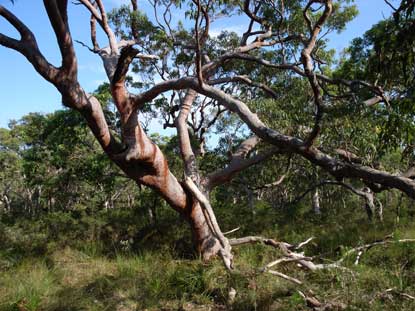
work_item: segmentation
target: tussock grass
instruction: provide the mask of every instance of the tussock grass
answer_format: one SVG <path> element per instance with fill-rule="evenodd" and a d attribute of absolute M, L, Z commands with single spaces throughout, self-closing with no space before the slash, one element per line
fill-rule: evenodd
<path fill-rule="evenodd" d="M 259 268 L 281 255 L 276 250 L 262 245 L 249 245 L 235 248 L 235 272 L 228 274 L 219 260 L 204 265 L 196 256 L 191 257 L 191 245 L 181 241 L 189 241 L 188 232 L 167 228 L 169 234 L 157 232 L 141 244 L 133 231 L 128 247 L 114 240 L 108 241 L 102 238 L 68 237 L 77 226 L 65 217 L 65 222 L 70 224 L 68 231 L 50 238 L 47 226 L 43 232 L 35 233 L 40 227 L 31 228 L 28 224 L 3 225 L 0 252 L 0 311 L 25 310 L 35 311 L 80 310 L 112 310 L 121 311 L 144 310 L 225 310 L 309 310 L 298 291 L 311 292 L 322 302 L 342 303 L 348 306 L 348 310 L 415 310 L 415 302 L 399 294 L 404 293 L 415 296 L 415 244 L 394 244 L 372 248 L 362 255 L 359 266 L 354 265 L 354 255 L 344 261 L 347 270 L 334 269 L 325 271 L 310 272 L 299 269 L 293 262 L 276 268 L 282 272 L 304 281 L 304 285 L 298 286 L 274 276 L 260 272 Z M 328 219 L 294 219 L 296 226 L 288 221 L 281 222 L 276 218 L 273 228 L 255 233 L 295 243 L 302 241 L 311 236 L 317 238 L 305 248 L 306 255 L 321 255 L 316 261 L 330 262 L 336 260 L 352 247 L 383 238 L 388 234 L 394 233 L 394 238 L 414 238 L 415 227 L 411 222 L 372 224 L 362 221 L 336 223 Z M 231 305 L 228 300 L 228 293 L 231 288 L 236 289 L 236 296 Z M 111 229 L 114 236 L 126 237 Z M 108 214 L 104 224 L 108 226 Z M 100 236 L 91 229 L 94 236 Z M 131 220 L 124 214 L 123 219 Z"/>
<path fill-rule="evenodd" d="M 58 289 L 57 274 L 53 269 L 49 268 L 47 264 L 43 261 L 24 261 L 17 268 L 1 274 L 0 281 L 0 310 L 19 310 L 19 307 L 24 306 L 25 310 L 35 311 L 39 309 L 42 303 L 48 303 L 55 294 Z"/>

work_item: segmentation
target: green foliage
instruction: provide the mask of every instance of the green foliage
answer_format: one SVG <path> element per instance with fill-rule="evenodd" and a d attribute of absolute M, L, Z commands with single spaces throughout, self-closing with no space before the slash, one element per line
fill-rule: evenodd
<path fill-rule="evenodd" d="M 346 50 L 346 54 L 335 75 L 347 75 L 354 79 L 365 80 L 382 86 L 389 98 L 390 107 L 378 107 L 372 112 L 373 118 L 379 133 L 377 145 L 379 151 L 383 153 L 398 148 L 404 149 L 413 145 L 415 133 L 413 109 L 414 101 L 414 76 L 413 72 L 415 57 L 414 45 L 415 39 L 412 29 L 414 21 L 413 11 L 404 18 L 399 19 L 398 12 L 395 18 L 390 18 L 375 25 L 365 33 L 363 37 L 354 39 L 351 46 Z M 403 153 L 406 160 L 412 163 L 413 159 L 411 154 Z M 361 96 L 367 96 L 363 91 Z"/>
<path fill-rule="evenodd" d="M 114 27 L 114 31 L 116 35 L 122 39 L 128 40 L 134 36 L 131 32 L 131 25 L 135 25 L 136 29 L 139 31 L 137 35 L 141 38 L 145 38 L 157 30 L 156 29 L 146 15 L 139 11 L 135 12 L 131 11 L 128 5 L 123 5 L 118 8 L 112 10 L 108 15 L 108 17 Z"/>

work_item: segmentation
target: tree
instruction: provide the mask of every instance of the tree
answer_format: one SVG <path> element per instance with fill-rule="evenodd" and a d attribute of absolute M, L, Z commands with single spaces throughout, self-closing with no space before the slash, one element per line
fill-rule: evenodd
<path fill-rule="evenodd" d="M 55 34 L 62 58 L 62 66 L 56 67 L 49 63 L 38 48 L 35 36 L 29 28 L 4 6 L 0 6 L 0 15 L 14 27 L 22 37 L 18 40 L 0 33 L 0 44 L 21 53 L 41 76 L 55 86 L 62 96 L 63 104 L 81 114 L 108 157 L 130 178 L 139 184 L 153 188 L 178 212 L 189 221 L 197 248 L 206 260 L 219 253 L 228 268 L 232 267 L 231 242 L 223 235 L 208 197 L 214 188 L 227 182 L 240 172 L 275 155 L 299 156 L 336 179 L 337 183 L 354 190 L 353 186 L 345 183 L 345 179 L 358 180 L 374 192 L 395 188 L 415 199 L 415 183 L 408 174 L 389 173 L 366 161 L 346 148 L 336 148 L 335 142 L 326 139 L 325 131 L 331 131 L 323 124 L 342 126 L 339 115 L 340 111 L 354 112 L 376 105 L 383 107 L 389 103 L 388 94 L 377 84 L 332 73 L 332 53 L 328 52 L 324 36 L 331 31 L 341 31 L 356 12 L 354 6 L 347 6 L 348 1 L 318 0 L 296 1 L 152 1 L 157 21 L 153 24 L 138 8 L 137 0 L 107 15 L 103 1 L 80 0 L 76 3 L 86 8 L 91 14 L 91 51 L 101 57 L 110 85 L 111 97 L 119 115 L 119 123 L 110 123 L 97 96 L 86 93 L 78 81 L 77 59 L 70 31 L 67 12 L 68 0 L 44 0 L 44 5 Z M 173 174 L 162 151 L 148 136 L 137 115 L 147 113 L 154 114 L 165 118 L 165 126 L 175 127 L 178 135 L 177 145 L 183 163 L 184 179 Z M 219 121 L 222 126 L 249 129 L 250 134 L 230 142 L 229 161 L 224 167 L 213 167 L 214 171 L 206 172 L 204 144 L 206 134 Z M 213 19 L 227 17 L 238 13 L 246 19 L 247 31 L 240 37 L 233 33 L 224 32 L 216 38 L 210 36 L 210 25 Z M 274 113 L 288 96 L 299 124 L 265 122 L 267 110 L 260 111 L 261 103 L 265 97 L 272 98 L 267 103 Z M 171 23 L 172 10 L 182 9 L 187 17 L 194 22 L 192 26 Z M 108 47 L 100 47 L 96 34 L 97 23 L 108 39 Z M 130 68 L 141 74 L 143 80 L 136 84 L 128 75 Z M 130 92 L 132 87 L 138 88 L 138 95 Z M 156 84 L 156 74 L 162 81 Z M 234 141 L 239 141 L 239 146 L 234 146 Z"/>

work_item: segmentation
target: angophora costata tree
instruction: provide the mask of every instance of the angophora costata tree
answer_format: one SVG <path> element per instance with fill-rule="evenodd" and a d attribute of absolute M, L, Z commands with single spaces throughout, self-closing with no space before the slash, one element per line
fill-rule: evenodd
<path fill-rule="evenodd" d="M 362 81 L 337 78 L 324 74 L 324 61 L 319 50 L 325 45 L 322 39 L 329 30 L 342 28 L 341 1 L 327 0 L 288 1 L 227 1 L 195 0 L 187 2 L 177 1 L 152 1 L 157 23 L 153 28 L 159 36 L 148 40 L 149 32 L 143 29 L 143 15 L 139 12 L 137 1 L 132 0 L 129 7 L 124 7 L 115 18 L 125 23 L 113 30 L 102 0 L 79 0 L 75 3 L 82 6 L 91 13 L 90 26 L 92 46 L 90 50 L 101 57 L 110 86 L 113 101 L 120 115 L 120 138 L 110 130 L 99 101 L 79 85 L 77 60 L 67 14 L 68 0 L 44 0 L 43 2 L 58 43 L 62 59 L 61 67 L 57 67 L 48 62 L 39 49 L 35 36 L 27 26 L 5 7 L 0 6 L 0 15 L 20 33 L 20 40 L 0 33 L 0 44 L 21 53 L 41 76 L 54 85 L 61 94 L 63 105 L 80 112 L 108 157 L 130 178 L 140 184 L 153 188 L 179 213 L 186 218 L 191 226 L 196 247 L 205 260 L 219 254 L 229 269 L 232 265 L 231 243 L 222 233 L 209 201 L 209 193 L 217 186 L 227 182 L 239 172 L 280 153 L 299 155 L 333 176 L 339 181 L 348 178 L 358 179 L 375 191 L 395 187 L 415 199 L 415 182 L 407 176 L 395 175 L 363 165 L 347 150 L 324 150 L 317 142 L 321 132 L 323 116 L 334 106 L 357 99 L 367 106 L 388 102 L 382 88 Z M 258 80 L 258 72 L 253 71 L 251 76 L 243 73 L 245 64 L 254 64 L 256 68 L 264 68 L 278 76 L 282 72 L 306 81 L 310 92 L 310 101 L 304 103 L 304 107 L 312 106 L 313 126 L 305 128 L 303 138 L 283 134 L 283 129 L 270 128 L 252 111 L 244 100 L 255 98 L 249 90 L 272 97 L 278 96 L 272 86 L 273 76 L 268 76 L 268 84 Z M 226 166 L 203 176 L 198 168 L 198 158 L 189 134 L 189 116 L 198 98 L 209 99 L 220 107 L 210 121 L 195 129 L 200 134 L 199 139 L 203 145 L 203 133 L 212 126 L 223 111 L 234 114 L 249 128 L 253 135 L 241 143 Z M 179 95 L 180 106 L 169 111 L 167 125 L 177 129 L 179 147 L 184 169 L 184 178 L 172 175 L 165 157 L 157 145 L 149 139 L 137 117 L 144 107 L 166 93 Z M 212 21 L 220 16 L 230 16 L 232 12 L 239 12 L 246 19 L 246 30 L 237 41 L 224 48 L 213 44 L 209 34 Z M 140 94 L 132 94 L 127 86 L 129 69 L 133 65 L 139 70 L 155 69 L 163 81 L 141 89 Z M 175 30 L 171 23 L 171 9 L 186 4 L 192 25 L 187 31 L 181 23 Z M 97 38 L 97 26 L 107 35 L 108 43 L 101 47 Z M 273 147 L 254 152 L 261 140 Z M 370 95 L 363 99 L 356 94 L 363 90 Z M 206 116 L 202 103 L 199 112 Z M 179 57 L 188 59 L 179 64 Z"/>

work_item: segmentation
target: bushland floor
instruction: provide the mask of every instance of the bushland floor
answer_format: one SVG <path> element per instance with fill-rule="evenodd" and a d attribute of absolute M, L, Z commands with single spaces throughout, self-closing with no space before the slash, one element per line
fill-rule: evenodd
<path fill-rule="evenodd" d="M 251 245 L 235 248 L 235 273 L 229 274 L 218 260 L 204 264 L 192 252 L 185 223 L 172 222 L 165 226 L 134 226 L 134 217 L 126 212 L 113 212 L 93 216 L 56 213 L 31 219 L 13 220 L 3 217 L 0 227 L 0 310 L 116 310 L 120 311 L 137 310 L 312 310 L 299 292 L 315 297 L 323 304 L 319 310 L 415 310 L 415 243 L 400 243 L 374 247 L 363 254 L 358 265 L 354 265 L 355 255 L 351 256 L 343 262 L 346 269 L 333 269 L 314 272 L 305 271 L 297 267 L 295 263 L 284 264 L 277 269 L 302 281 L 304 285 L 297 285 L 272 275 L 261 273 L 260 268 L 280 255 L 277 250 L 261 245 Z M 296 243 L 312 236 L 317 237 L 305 249 L 305 254 L 314 257 L 315 262 L 331 262 L 341 257 L 350 248 L 381 239 L 392 233 L 390 239 L 415 238 L 415 227 L 409 220 L 405 223 L 369 223 L 363 218 L 359 221 L 340 224 L 329 219 L 310 219 L 291 223 L 277 223 L 268 230 L 257 229 L 255 233 Z M 228 295 L 232 287 L 237 295 L 231 302 Z"/>

